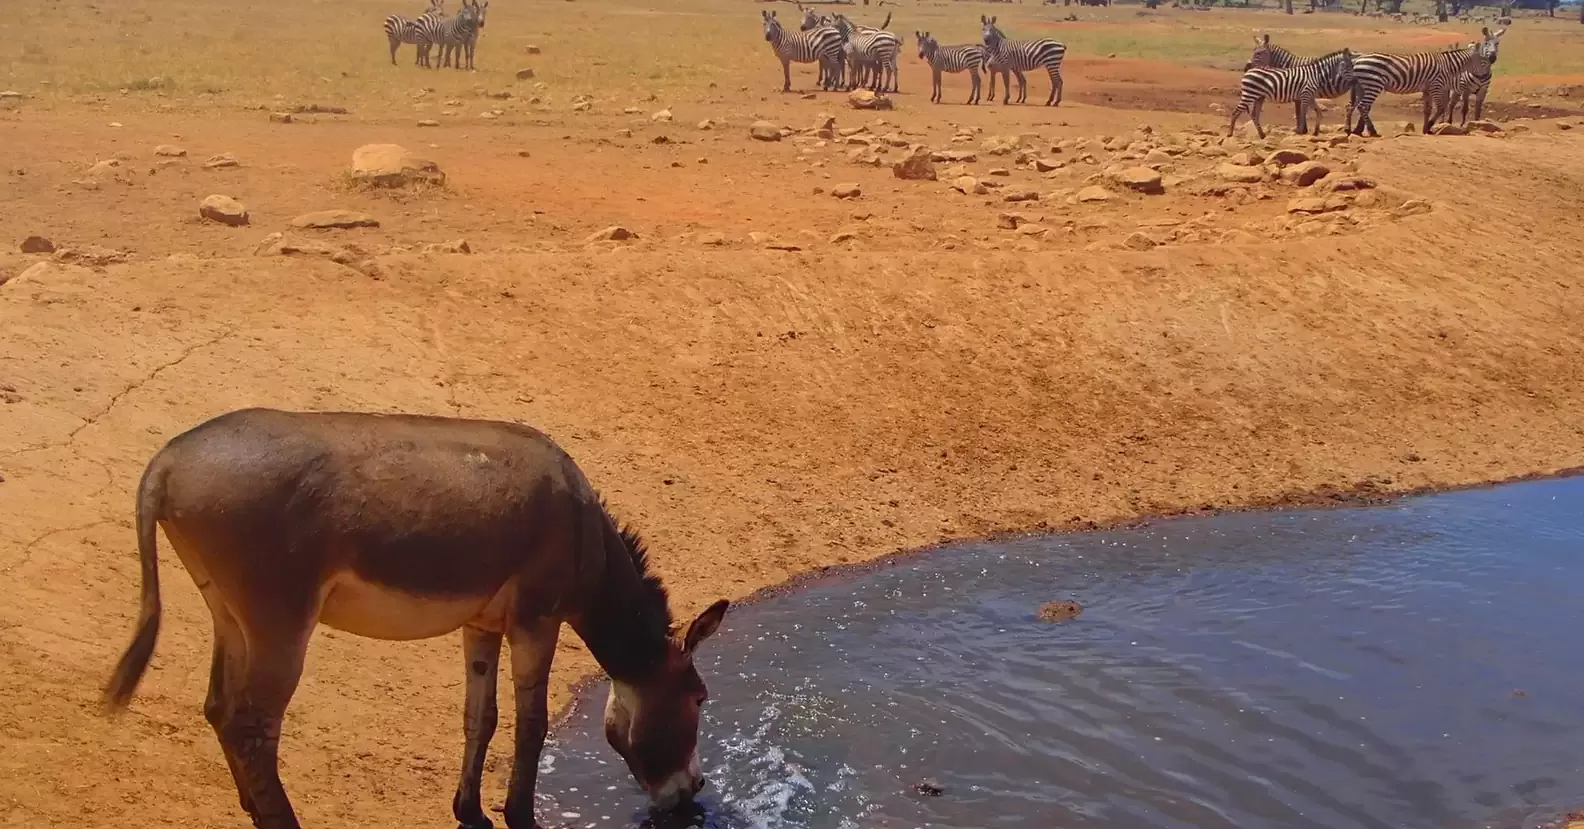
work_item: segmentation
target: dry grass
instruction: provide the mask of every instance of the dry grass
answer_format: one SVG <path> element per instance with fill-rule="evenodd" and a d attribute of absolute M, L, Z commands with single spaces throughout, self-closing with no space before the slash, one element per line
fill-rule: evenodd
<path fill-rule="evenodd" d="M 762 40 L 757 11 L 774 7 L 795 18 L 793 6 L 722 0 L 570 2 L 562 0 L 500 0 L 489 13 L 477 73 L 414 68 L 409 45 L 390 66 L 380 22 L 390 12 L 417 14 L 424 3 L 387 0 L 248 0 L 199 4 L 179 0 L 60 0 L 50 4 L 21 4 L 8 11 L 8 27 L 37 33 L 36 37 L 0 41 L 6 84 L 49 105 L 96 103 L 114 95 L 135 96 L 166 108 L 270 107 L 307 102 L 340 104 L 367 118 L 407 114 L 485 89 L 513 89 L 540 110 L 563 111 L 576 94 L 606 99 L 709 102 L 748 92 L 765 95 L 776 90 L 777 67 Z M 1053 35 L 1068 44 L 1073 59 L 1144 58 L 1188 66 L 1235 69 L 1246 59 L 1252 33 L 1265 30 L 1297 52 L 1321 52 L 1348 44 L 1357 50 L 1422 49 L 1474 35 L 1477 23 L 1430 27 L 1343 14 L 1289 16 L 1264 10 L 1148 11 L 1129 5 L 1100 9 L 939 2 L 896 8 L 892 29 L 905 34 L 928 28 L 943 42 L 978 40 L 977 15 L 993 12 L 1014 36 Z M 1553 84 L 1584 73 L 1584 28 L 1571 19 L 1522 18 L 1506 41 L 1499 76 L 1544 75 Z M 861 21 L 879 23 L 881 8 L 847 7 Z M 903 74 L 919 84 L 924 76 L 910 51 Z M 536 69 L 536 80 L 519 84 L 512 73 L 525 65 Z M 425 86 L 434 89 L 425 104 L 414 97 Z M 543 55 L 525 54 L 528 44 L 543 46 Z M 1071 11 L 1081 22 L 1060 21 Z"/>

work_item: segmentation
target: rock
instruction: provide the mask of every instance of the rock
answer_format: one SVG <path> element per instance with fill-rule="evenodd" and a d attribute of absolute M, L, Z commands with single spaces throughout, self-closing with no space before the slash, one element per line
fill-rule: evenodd
<path fill-rule="evenodd" d="M 943 794 L 944 790 L 940 784 L 932 779 L 927 778 L 916 782 L 913 786 L 913 790 L 919 794 L 931 797 L 937 797 Z"/>
<path fill-rule="evenodd" d="M 1042 173 L 1055 171 L 1065 166 L 1065 162 L 1059 161 L 1054 161 L 1041 158 L 1036 158 L 1031 162 L 1035 170 Z"/>
<path fill-rule="evenodd" d="M 613 225 L 595 232 L 585 238 L 585 243 L 591 243 L 601 241 L 623 241 L 638 238 L 635 233 L 619 225 Z"/>
<path fill-rule="evenodd" d="M 1171 162 L 1173 158 L 1172 154 L 1165 150 L 1160 148 L 1156 148 L 1148 151 L 1144 157 L 1144 161 L 1148 164 L 1163 164 Z"/>
<path fill-rule="evenodd" d="M 204 167 L 210 169 L 219 169 L 240 167 L 239 161 L 231 153 L 221 153 L 210 157 L 204 163 Z"/>
<path fill-rule="evenodd" d="M 114 176 L 116 170 L 122 165 L 119 160 L 113 158 L 99 161 L 92 165 L 87 172 L 88 177 Z"/>
<path fill-rule="evenodd" d="M 533 79 L 535 76 L 535 70 L 531 68 L 523 68 L 516 70 L 515 77 L 518 81 Z"/>
<path fill-rule="evenodd" d="M 981 151 L 991 155 L 1009 155 L 1021 148 L 1021 140 L 1017 136 L 993 135 L 983 140 L 981 144 Z"/>
<path fill-rule="evenodd" d="M 1017 229 L 1017 233 L 1023 236 L 1040 239 L 1046 238 L 1049 233 L 1049 229 L 1043 225 L 1038 223 L 1028 223 L 1020 225 Z"/>
<path fill-rule="evenodd" d="M 1067 600 L 1058 600 L 1042 604 L 1036 611 L 1037 619 L 1048 622 L 1063 622 L 1075 618 L 1081 614 L 1083 608 L 1077 601 Z"/>
<path fill-rule="evenodd" d="M 942 163 L 971 163 L 976 161 L 977 157 L 976 153 L 970 151 L 948 150 L 943 151 L 932 151 L 930 155 L 931 161 Z"/>
<path fill-rule="evenodd" d="M 254 251 L 254 255 L 266 255 L 277 253 L 276 246 L 283 240 L 283 234 L 279 232 L 272 232 L 264 237 L 255 247 Z"/>
<path fill-rule="evenodd" d="M 447 178 L 436 163 L 416 155 L 397 144 L 371 144 L 362 146 L 353 152 L 351 174 L 354 180 L 367 186 L 399 188 L 422 184 L 444 185 Z"/>
<path fill-rule="evenodd" d="M 1323 163 L 1316 161 L 1305 161 L 1284 168 L 1281 172 L 1282 179 L 1300 187 L 1308 187 L 1331 173 L 1330 169 Z"/>
<path fill-rule="evenodd" d="M 424 119 L 419 121 L 415 124 L 419 127 L 437 127 L 441 124 L 437 120 L 429 119 Z"/>
<path fill-rule="evenodd" d="M 425 244 L 421 249 L 421 253 L 440 254 L 472 254 L 472 248 L 464 238 L 451 241 Z"/>
<path fill-rule="evenodd" d="M 1144 166 L 1136 166 L 1120 170 L 1111 176 L 1113 181 L 1133 191 L 1148 194 L 1159 194 L 1164 192 L 1161 173 L 1151 168 Z"/>
<path fill-rule="evenodd" d="M 861 190 L 858 184 L 854 183 L 843 183 L 837 185 L 831 189 L 831 195 L 837 198 L 844 199 L 858 198 L 861 194 Z"/>
<path fill-rule="evenodd" d="M 269 115 L 269 120 L 274 123 L 279 123 L 288 124 L 293 123 L 294 117 L 292 113 L 286 112 L 274 112 Z"/>
<path fill-rule="evenodd" d="M 1329 180 L 1326 187 L 1334 192 L 1342 192 L 1375 189 L 1376 183 L 1371 179 L 1358 176 L 1348 175 Z"/>
<path fill-rule="evenodd" d="M 295 228 L 316 229 L 378 227 L 380 222 L 368 214 L 342 209 L 331 209 L 302 214 L 291 220 L 290 225 Z"/>
<path fill-rule="evenodd" d="M 584 99 L 573 102 L 572 109 L 575 112 L 582 112 L 589 111 L 593 105 L 591 100 Z"/>
<path fill-rule="evenodd" d="M 829 241 L 833 244 L 856 240 L 859 236 L 858 232 L 848 229 L 844 229 L 837 232 L 830 237 Z"/>
<path fill-rule="evenodd" d="M 358 260 L 357 254 L 348 248 L 314 241 L 296 241 L 283 239 L 280 234 L 270 234 L 255 251 L 255 255 L 308 256 L 324 257 L 340 264 L 350 264 Z"/>
<path fill-rule="evenodd" d="M 172 145 L 165 144 L 154 147 L 154 155 L 158 157 L 175 158 L 184 157 L 188 154 L 185 149 Z"/>
<path fill-rule="evenodd" d="M 1342 209 L 1347 205 L 1343 203 L 1334 203 L 1326 199 L 1317 197 L 1299 197 L 1289 201 L 1285 211 L 1290 214 L 1320 214 Z"/>
<path fill-rule="evenodd" d="M 966 195 L 983 195 L 988 193 L 988 188 L 974 177 L 965 175 L 957 178 L 952 184 L 952 188 Z"/>
<path fill-rule="evenodd" d="M 700 244 L 711 246 L 722 246 L 728 243 L 725 236 L 718 232 L 707 232 L 700 235 L 697 239 Z"/>
<path fill-rule="evenodd" d="M 1285 167 L 1305 162 L 1310 160 L 1309 154 L 1301 150 L 1289 148 L 1281 148 L 1272 153 L 1266 160 L 1280 167 Z"/>
<path fill-rule="evenodd" d="M 1433 208 L 1429 202 L 1423 199 L 1409 199 L 1395 209 L 1393 213 L 1398 216 L 1408 216 L 1432 212 Z"/>
<path fill-rule="evenodd" d="M 249 224 L 249 216 L 245 207 L 238 201 L 228 196 L 216 194 L 209 196 L 202 200 L 199 210 L 200 216 L 208 220 L 231 226 L 241 226 Z"/>
<path fill-rule="evenodd" d="M 1039 200 L 1040 196 L 1037 190 L 1013 190 L 1003 194 L 1003 201 L 1013 203 Z"/>
<path fill-rule="evenodd" d="M 848 104 L 856 109 L 871 110 L 889 110 L 893 108 L 892 100 L 884 95 L 876 93 L 868 89 L 856 89 L 848 94 Z"/>
<path fill-rule="evenodd" d="M 536 45 L 528 45 L 524 47 L 527 54 L 541 54 L 541 48 Z"/>
<path fill-rule="evenodd" d="M 753 123 L 750 127 L 750 136 L 754 139 L 762 141 L 779 141 L 782 137 L 781 129 L 777 124 L 761 120 Z"/>
<path fill-rule="evenodd" d="M 1259 167 L 1238 165 L 1224 162 L 1216 167 L 1216 172 L 1219 177 L 1226 181 L 1244 183 L 1256 183 L 1264 181 L 1266 177 L 1265 171 Z"/>
<path fill-rule="evenodd" d="M 1011 175 L 1011 171 L 1006 168 L 992 168 L 987 171 L 988 175 L 995 176 L 1007 177 Z"/>
<path fill-rule="evenodd" d="M 1126 237 L 1123 242 L 1123 246 L 1129 249 L 1142 251 L 1151 249 L 1159 245 L 1153 238 L 1142 232 L 1133 232 Z"/>
<path fill-rule="evenodd" d="M 51 256 L 51 261 L 66 264 L 77 264 L 92 267 L 102 267 L 126 262 L 131 257 L 127 252 L 93 246 L 86 246 L 79 248 L 60 248 Z"/>
<path fill-rule="evenodd" d="M 1257 151 L 1250 150 L 1233 153 L 1227 157 L 1226 163 L 1241 166 L 1259 166 L 1265 159 L 1263 155 Z"/>
<path fill-rule="evenodd" d="M 6 90 L 4 91 L 0 91 L 0 100 L 18 101 L 25 97 L 22 93 L 12 90 Z"/>
<path fill-rule="evenodd" d="M 1470 127 L 1461 125 L 1442 122 L 1434 125 L 1431 131 L 1431 135 L 1467 135 Z"/>
<path fill-rule="evenodd" d="M 700 130 L 711 130 L 715 128 L 718 123 L 711 119 L 704 119 L 697 123 L 697 128 Z"/>
<path fill-rule="evenodd" d="M 25 254 L 48 253 L 52 253 L 57 249 L 52 241 L 45 237 L 37 235 L 30 235 L 24 239 L 20 246 L 20 252 Z"/>
<path fill-rule="evenodd" d="M 19 273 L 9 278 L 5 278 L 0 274 L 0 286 L 17 286 L 29 282 L 34 282 L 46 276 L 54 267 L 51 263 L 41 261 L 35 263 L 24 269 Z M 7 392 L 0 389 L 0 393 L 9 394 L 14 394 L 14 392 Z M 7 402 L 19 402 L 11 401 L 8 397 Z"/>
<path fill-rule="evenodd" d="M 1002 229 L 1015 230 L 1020 226 L 1028 223 L 1029 220 L 1023 214 L 1004 212 L 997 215 L 997 226 Z"/>
<path fill-rule="evenodd" d="M 1091 185 L 1079 190 L 1075 197 L 1076 201 L 1080 203 L 1097 203 L 1111 201 L 1115 196 L 1103 187 L 1098 185 Z"/>
<path fill-rule="evenodd" d="M 1403 121 L 1396 124 L 1395 128 L 1396 134 L 1414 134 L 1418 132 L 1417 124 L 1407 121 Z"/>
<path fill-rule="evenodd" d="M 672 121 L 674 116 L 669 109 L 663 109 L 653 113 L 650 117 L 650 121 L 661 122 L 668 122 Z"/>
<path fill-rule="evenodd" d="M 927 148 L 919 147 L 892 166 L 894 176 L 899 179 L 910 180 L 923 180 L 932 181 L 937 180 L 938 174 L 931 158 L 932 154 Z"/>

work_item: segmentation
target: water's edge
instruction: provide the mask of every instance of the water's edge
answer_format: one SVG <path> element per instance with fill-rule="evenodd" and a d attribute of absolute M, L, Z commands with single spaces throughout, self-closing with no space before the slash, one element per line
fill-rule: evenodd
<path fill-rule="evenodd" d="M 1275 495 L 1251 497 L 1246 503 L 1209 509 L 1189 508 L 1176 511 L 1137 514 L 1104 522 L 1087 521 L 1081 528 L 1056 528 L 1008 530 L 978 537 L 943 539 L 923 546 L 901 548 L 866 560 L 818 567 L 795 574 L 776 584 L 765 586 L 731 601 L 734 606 L 750 605 L 813 587 L 827 581 L 851 577 L 903 564 L 916 556 L 963 543 L 998 542 L 1037 537 L 1095 533 L 1110 530 L 1144 527 L 1178 519 L 1255 512 L 1277 513 L 1300 510 L 1339 509 L 1384 505 L 1421 496 L 1488 489 L 1525 482 L 1567 479 L 1584 476 L 1584 465 L 1465 483 L 1431 484 L 1397 490 L 1382 490 L 1370 478 L 1343 486 L 1325 485 L 1307 490 L 1295 490 Z M 549 731 L 552 738 L 580 711 L 593 686 L 606 680 L 604 673 L 596 670 L 574 680 L 568 692 L 568 701 L 552 714 Z"/>

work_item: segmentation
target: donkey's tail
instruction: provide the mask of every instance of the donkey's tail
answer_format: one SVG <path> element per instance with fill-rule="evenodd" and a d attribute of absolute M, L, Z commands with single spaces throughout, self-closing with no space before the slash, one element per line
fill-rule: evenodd
<path fill-rule="evenodd" d="M 117 664 L 104 690 L 104 701 L 108 713 L 114 714 L 127 706 L 151 659 L 160 627 L 161 607 L 157 553 L 157 525 L 165 494 L 165 479 L 168 464 L 166 453 L 160 452 L 151 460 L 140 481 L 137 496 L 136 528 L 141 569 L 141 605 L 134 637 Z"/>

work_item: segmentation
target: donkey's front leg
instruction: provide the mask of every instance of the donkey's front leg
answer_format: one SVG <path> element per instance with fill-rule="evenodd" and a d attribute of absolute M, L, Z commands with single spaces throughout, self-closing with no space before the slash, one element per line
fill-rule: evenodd
<path fill-rule="evenodd" d="M 560 620 L 555 618 L 519 619 L 508 632 L 516 706 L 515 753 L 505 806 L 505 818 L 508 829 L 540 829 L 534 818 L 534 798 L 539 762 L 548 729 L 548 679 L 559 633 Z"/>
<path fill-rule="evenodd" d="M 466 696 L 464 716 L 465 745 L 460 777 L 453 801 L 453 813 L 461 829 L 491 829 L 492 824 L 481 808 L 481 780 L 488 747 L 497 725 L 497 676 L 502 634 L 466 627 L 463 633 L 463 640 L 466 676 Z"/>

